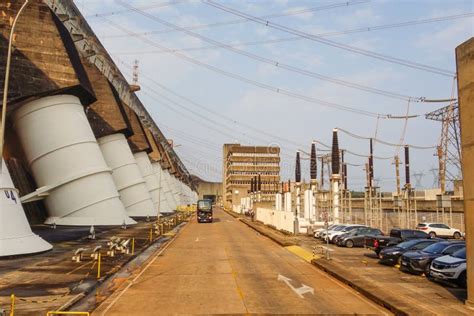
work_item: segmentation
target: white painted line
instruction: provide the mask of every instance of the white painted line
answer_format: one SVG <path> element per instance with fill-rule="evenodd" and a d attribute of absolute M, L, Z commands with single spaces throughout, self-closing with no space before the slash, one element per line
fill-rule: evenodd
<path fill-rule="evenodd" d="M 294 286 L 290 283 L 291 281 L 292 280 L 288 278 L 280 274 L 279 274 L 277 279 L 278 281 L 282 281 L 288 285 L 300 298 L 304 299 L 304 294 L 309 293 L 313 294 L 314 296 L 314 289 L 304 284 L 302 284 L 302 286 L 298 288 L 292 287 Z"/>

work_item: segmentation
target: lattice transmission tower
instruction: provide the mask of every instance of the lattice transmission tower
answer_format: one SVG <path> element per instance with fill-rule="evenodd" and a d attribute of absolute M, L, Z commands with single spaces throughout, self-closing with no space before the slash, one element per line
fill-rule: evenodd
<path fill-rule="evenodd" d="M 462 179 L 461 160 L 460 129 L 459 126 L 459 109 L 458 104 L 453 102 L 449 105 L 432 112 L 426 114 L 425 117 L 431 120 L 442 122 L 441 134 L 436 153 L 439 163 L 439 169 L 438 184 L 444 194 L 448 185 L 450 189 L 454 187 L 454 181 Z"/>

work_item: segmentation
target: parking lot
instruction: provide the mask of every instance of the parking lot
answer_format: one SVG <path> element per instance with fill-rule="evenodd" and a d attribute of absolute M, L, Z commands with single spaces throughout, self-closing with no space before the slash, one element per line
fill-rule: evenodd
<path fill-rule="evenodd" d="M 463 303 L 466 297 L 466 290 L 450 284 L 442 284 L 428 280 L 426 277 L 404 273 L 396 267 L 379 264 L 377 256 L 373 251 L 362 248 L 350 248 L 340 247 L 330 244 L 329 249 L 330 260 L 320 259 L 313 261 L 317 266 L 358 288 L 363 289 L 366 295 L 373 295 L 375 300 L 380 300 L 380 304 L 387 304 L 395 306 L 398 310 L 412 314 L 470 315 L 472 311 L 468 310 Z M 316 246 L 316 254 L 325 249 L 326 244 L 322 241 L 310 236 L 301 236 L 300 245 L 312 253 Z"/>

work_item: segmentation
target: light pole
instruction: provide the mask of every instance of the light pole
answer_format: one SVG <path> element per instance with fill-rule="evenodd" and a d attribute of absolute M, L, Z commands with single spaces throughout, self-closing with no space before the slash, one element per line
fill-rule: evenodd
<path fill-rule="evenodd" d="M 10 32 L 8 47 L 6 68 L 5 69 L 5 76 L 3 93 L 3 97 L 2 110 L 0 120 L 1 118 L 0 135 L 0 158 L 3 159 L 4 138 L 5 130 L 6 113 L 7 105 L 8 92 L 9 80 L 9 76 L 11 60 L 12 48 L 13 36 L 18 19 L 21 14 L 28 4 L 29 0 L 25 0 L 25 1 L 18 12 L 13 22 Z M 2 171 L 2 163 L 0 163 L 0 175 Z"/>

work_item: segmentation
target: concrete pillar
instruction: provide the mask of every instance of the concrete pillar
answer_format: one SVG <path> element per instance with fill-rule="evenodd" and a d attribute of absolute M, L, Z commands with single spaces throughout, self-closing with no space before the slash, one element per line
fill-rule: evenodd
<path fill-rule="evenodd" d="M 333 174 L 331 178 L 332 196 L 333 219 L 333 223 L 338 224 L 340 223 L 340 176 L 337 174 Z"/>
<path fill-rule="evenodd" d="M 14 186 L 7 168 L 2 158 L 2 168 L 0 176 L 0 257 L 9 256 L 29 254 L 43 252 L 52 249 L 52 246 L 41 238 L 33 233 L 30 227 L 21 203 L 19 196 L 18 191 Z"/>
<path fill-rule="evenodd" d="M 45 97 L 25 104 L 13 113 L 13 122 L 29 165 L 39 189 L 21 199 L 25 201 L 46 192 L 45 202 L 49 215 L 46 224 L 68 225 L 75 226 L 136 224 L 127 214 L 125 208 L 119 197 L 112 175 L 112 171 L 107 165 L 85 114 L 84 109 L 77 97 L 70 95 L 56 95 L 58 96 Z"/>
<path fill-rule="evenodd" d="M 314 204 L 313 200 L 314 198 L 313 191 L 309 189 L 304 191 L 304 218 L 308 220 L 311 220 L 312 218 L 313 210 L 312 209 Z"/>
<path fill-rule="evenodd" d="M 287 212 L 293 212 L 292 207 L 292 197 L 291 192 L 285 192 L 284 195 L 284 211 Z"/>
<path fill-rule="evenodd" d="M 281 193 L 277 193 L 275 196 L 275 207 L 276 211 L 282 211 L 282 195 Z"/>
<path fill-rule="evenodd" d="M 112 175 L 115 184 L 120 195 L 120 198 L 126 209 L 128 215 L 132 217 L 151 217 L 158 216 L 145 181 L 142 175 L 125 137 L 122 133 L 112 134 L 98 139 L 99 146 L 107 164 L 112 170 Z"/>
<path fill-rule="evenodd" d="M 467 296 L 466 305 L 474 309 L 474 184 L 474 85 L 474 39 L 473 37 L 456 48 L 457 79 L 458 81 L 458 97 L 460 118 L 462 157 L 463 188 L 464 194 L 465 229 L 466 235 L 467 269 Z"/>

